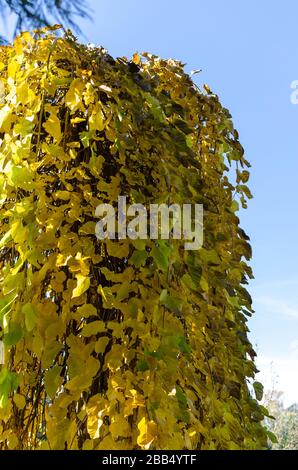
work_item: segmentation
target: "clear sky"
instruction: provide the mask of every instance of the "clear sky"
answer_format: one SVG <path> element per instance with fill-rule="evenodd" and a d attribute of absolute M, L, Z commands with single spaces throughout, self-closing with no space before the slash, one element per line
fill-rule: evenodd
<path fill-rule="evenodd" d="M 297 243 L 298 239 L 297 205 L 298 141 L 297 137 L 298 105 L 291 104 L 291 82 L 298 79 L 298 31 L 297 27 L 298 9 L 298 0 L 204 0 L 152 0 L 144 2 L 137 0 L 88 0 L 93 12 L 93 21 L 78 21 L 86 37 L 80 36 L 81 41 L 103 46 L 114 56 L 131 56 L 136 51 L 148 51 L 166 58 L 174 58 L 186 63 L 186 70 L 203 69 L 203 73 L 195 76 L 198 84 L 207 83 L 231 112 L 248 160 L 253 164 L 250 185 L 255 198 L 249 203 L 249 209 L 241 214 L 242 225 L 250 236 L 254 254 L 252 264 L 256 279 L 251 283 L 250 291 L 254 299 L 255 315 L 249 324 L 251 331 L 250 337 L 258 352 L 258 364 L 261 371 L 258 377 L 269 388 L 274 381 L 276 389 L 284 391 L 286 405 L 298 400 L 298 265 Z"/>

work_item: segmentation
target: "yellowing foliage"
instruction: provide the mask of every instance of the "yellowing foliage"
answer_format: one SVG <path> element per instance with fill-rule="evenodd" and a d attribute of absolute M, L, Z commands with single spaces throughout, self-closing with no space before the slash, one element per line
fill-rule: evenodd
<path fill-rule="evenodd" d="M 150 54 L 135 54 L 131 62 L 124 58 L 115 60 L 100 48 L 91 48 L 77 43 L 69 32 L 62 38 L 45 29 L 32 37 L 28 32 L 17 38 L 14 45 L 0 48 L 0 78 L 4 86 L 4 99 L 0 106 L 0 307 L 1 335 L 5 348 L 5 362 L 0 371 L 0 448 L 7 449 L 252 449 L 266 447 L 267 434 L 261 423 L 266 411 L 253 396 L 246 382 L 255 376 L 254 352 L 247 336 L 246 320 L 251 314 L 251 299 L 244 286 L 253 273 L 246 263 L 252 252 L 237 215 L 238 200 L 244 208 L 249 197 L 247 163 L 229 114 L 209 88 L 200 91 L 185 72 L 180 62 L 162 59 Z M 200 251 L 186 252 L 181 240 L 97 240 L 95 233 L 95 208 L 102 202 L 116 204 L 119 195 L 128 195 L 128 203 L 200 203 L 204 205 L 204 246 Z"/>

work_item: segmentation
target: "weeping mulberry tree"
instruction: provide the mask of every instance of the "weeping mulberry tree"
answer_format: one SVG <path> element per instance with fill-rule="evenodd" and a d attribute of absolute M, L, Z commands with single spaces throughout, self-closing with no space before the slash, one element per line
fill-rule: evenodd
<path fill-rule="evenodd" d="M 247 318 L 252 314 L 251 299 L 245 287 L 253 273 L 247 263 L 252 254 L 247 235 L 240 227 L 237 211 L 251 195 L 247 185 L 249 166 L 228 112 L 207 86 L 201 91 L 185 72 L 180 62 L 162 59 L 148 53 L 115 60 L 103 49 L 78 44 L 69 31 L 61 38 L 48 29 L 32 35 L 23 32 L 12 45 L 0 48 L 0 76 L 2 87 L 0 110 L 0 303 L 2 362 L 0 376 L 0 448 L 7 449 L 251 449 L 267 447 L 267 432 L 261 424 L 266 411 L 258 402 L 262 393 L 262 386 L 255 381 L 254 351 L 247 337 Z M 169 239 L 98 239 L 95 234 L 96 206 L 106 202 L 116 207 L 119 195 L 127 195 L 127 203 L 204 204 L 204 245 L 197 251 L 185 251 L 183 240 Z"/>

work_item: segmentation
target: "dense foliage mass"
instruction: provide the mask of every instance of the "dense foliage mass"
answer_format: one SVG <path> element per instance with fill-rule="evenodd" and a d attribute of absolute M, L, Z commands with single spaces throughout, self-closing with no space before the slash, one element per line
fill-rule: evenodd
<path fill-rule="evenodd" d="M 142 57 L 135 53 L 132 62 L 124 58 L 115 60 L 102 49 L 79 45 L 69 32 L 63 39 L 48 31 L 41 31 L 33 37 L 25 32 L 15 40 L 14 45 L 0 48 L 0 77 L 4 86 L 0 117 L 0 314 L 5 356 L 0 375 L 0 448 L 6 449 L 250 449 L 267 447 L 267 432 L 261 424 L 266 410 L 258 403 L 263 387 L 255 381 L 253 393 L 247 383 L 255 376 L 254 351 L 247 337 L 246 317 L 251 315 L 251 299 L 244 286 L 253 274 L 246 262 L 251 257 L 251 248 L 237 216 L 238 200 L 244 208 L 249 197 L 247 163 L 230 115 L 207 86 L 200 91 L 176 60 L 163 60 L 146 52 Z M 116 206 L 118 195 L 128 195 L 128 203 L 199 203 L 204 205 L 204 247 L 196 251 L 184 251 L 184 240 L 98 240 L 95 236 L 95 209 L 102 201 Z"/>

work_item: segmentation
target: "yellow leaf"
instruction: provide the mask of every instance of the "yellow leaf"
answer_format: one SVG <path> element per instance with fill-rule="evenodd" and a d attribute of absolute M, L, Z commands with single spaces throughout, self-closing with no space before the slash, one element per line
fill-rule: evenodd
<path fill-rule="evenodd" d="M 92 83 L 87 83 L 86 86 L 86 90 L 83 94 L 85 103 L 87 106 L 91 103 L 94 103 L 95 97 L 95 93 L 94 89 L 91 84 Z"/>
<path fill-rule="evenodd" d="M 101 108 L 98 104 L 90 117 L 89 122 L 90 131 L 91 130 L 95 130 L 102 131 L 104 128 L 104 116 Z"/>
<path fill-rule="evenodd" d="M 84 276 L 87 276 L 89 273 L 89 266 L 86 260 L 88 260 L 88 257 L 82 257 L 81 253 L 77 253 L 76 257 L 69 260 L 68 264 L 71 272 L 74 272 Z"/>
<path fill-rule="evenodd" d="M 126 351 L 125 352 L 125 348 L 123 345 L 115 344 L 114 344 L 109 352 L 106 356 L 106 363 L 109 369 L 113 371 L 114 371 L 120 368 L 123 364 L 123 355 Z"/>
<path fill-rule="evenodd" d="M 71 124 L 75 124 L 80 123 L 85 121 L 85 118 L 75 117 L 76 118 L 71 119 Z"/>
<path fill-rule="evenodd" d="M 19 409 L 23 409 L 25 407 L 26 403 L 25 397 L 23 395 L 19 394 L 15 394 L 13 398 L 14 402 Z"/>
<path fill-rule="evenodd" d="M 147 421 L 145 417 L 144 416 L 138 424 L 139 434 L 137 440 L 138 445 L 143 448 L 147 450 L 151 447 L 150 446 L 156 437 L 157 433 L 157 426 L 155 422 L 153 421 Z"/>
<path fill-rule="evenodd" d="M 23 104 L 27 104 L 28 98 L 28 83 L 27 85 L 26 81 L 22 81 L 16 90 L 17 94 L 17 99 Z"/>
<path fill-rule="evenodd" d="M 28 231 L 27 227 L 24 227 L 20 219 L 17 219 L 16 221 L 11 224 L 11 233 L 12 237 L 16 243 L 18 243 L 22 244 L 26 242 L 27 239 L 28 241 Z"/>
<path fill-rule="evenodd" d="M 95 438 L 94 436 L 92 439 L 89 439 L 85 440 L 83 444 L 83 450 L 93 450 L 93 441 L 91 440 Z M 89 431 L 88 431 L 90 435 L 91 435 Z M 87 425 L 88 427 L 88 422 Z"/>
<path fill-rule="evenodd" d="M 132 61 L 133 62 L 138 65 L 140 61 L 141 58 L 139 54 L 137 53 L 138 52 L 134 53 Z"/>
<path fill-rule="evenodd" d="M 0 249 L 4 246 L 5 246 L 6 243 L 11 240 L 11 230 L 9 230 L 2 238 L 1 240 L 0 238 Z"/>
<path fill-rule="evenodd" d="M 86 223 L 79 229 L 79 234 L 83 234 L 83 235 L 87 234 L 94 235 L 95 233 L 95 227 L 96 223 L 91 221 L 90 221 Z"/>
<path fill-rule="evenodd" d="M 71 255 L 68 255 L 58 254 L 57 259 L 56 265 L 57 267 L 66 266 L 68 261 L 71 257 Z"/>
<path fill-rule="evenodd" d="M 107 298 L 103 289 L 102 285 L 99 285 L 97 290 L 98 292 L 99 293 L 100 293 L 105 301 L 106 302 L 107 302 Z"/>
<path fill-rule="evenodd" d="M 37 357 L 39 359 L 40 359 L 44 348 L 44 344 L 42 339 L 39 335 L 35 335 L 32 342 L 32 350 Z"/>
<path fill-rule="evenodd" d="M 11 108 L 7 105 L 6 105 L 0 109 L 0 131 L 3 132 L 8 132 L 8 131 L 10 128 L 12 120 L 12 112 Z"/>
<path fill-rule="evenodd" d="M 104 322 L 102 321 L 94 321 L 90 323 L 89 323 L 83 327 L 82 331 L 81 332 L 82 336 L 87 337 L 94 335 L 95 335 L 106 330 L 106 327 Z"/>
<path fill-rule="evenodd" d="M 29 116 L 21 118 L 20 118 L 16 124 L 15 124 L 13 129 L 14 135 L 20 134 L 21 136 L 25 137 L 33 131 L 35 125 L 33 121 L 34 117 L 35 116 Z"/>
<path fill-rule="evenodd" d="M 19 442 L 18 438 L 14 433 L 10 434 L 8 439 L 7 441 L 9 450 L 12 450 L 16 448 Z"/>
<path fill-rule="evenodd" d="M 16 61 L 12 61 L 8 64 L 8 68 L 7 70 L 9 79 L 10 78 L 15 79 L 16 72 L 18 71 L 20 67 L 20 63 Z"/>
<path fill-rule="evenodd" d="M 43 125 L 45 129 L 48 133 L 49 134 L 56 139 L 57 143 L 59 144 L 62 138 L 61 128 L 59 119 L 55 114 L 51 114 L 47 121 L 43 124 Z"/>
<path fill-rule="evenodd" d="M 27 83 L 26 81 L 22 81 L 16 90 L 17 94 L 17 100 L 23 104 L 24 105 L 28 104 L 32 104 L 33 100 L 36 99 L 36 96 L 34 92 L 29 88 Z"/>
<path fill-rule="evenodd" d="M 133 410 L 140 407 L 145 407 L 145 403 L 144 399 L 135 389 L 131 389 L 130 391 L 129 389 L 129 395 L 126 395 L 128 398 L 125 403 L 124 412 L 124 416 L 128 416 L 132 414 L 133 414 Z"/>
<path fill-rule="evenodd" d="M 118 414 L 117 416 L 114 420 L 109 427 L 109 429 L 113 437 L 113 438 L 117 438 L 121 436 L 126 437 L 131 433 L 131 429 L 126 419 L 122 417 Z"/>
<path fill-rule="evenodd" d="M 107 346 L 110 340 L 109 339 L 107 336 L 102 336 L 104 337 L 99 338 L 95 345 L 95 351 L 97 354 L 102 353 L 100 354 L 104 353 Z"/>
<path fill-rule="evenodd" d="M 104 406 L 104 400 L 100 394 L 95 394 L 89 401 L 86 409 L 88 418 L 87 419 L 87 429 L 91 439 L 95 439 L 99 438 L 100 429 L 103 423 L 102 416 L 104 412 L 105 407 Z"/>
<path fill-rule="evenodd" d="M 23 50 L 23 46 L 21 37 L 17 37 L 14 42 L 14 44 L 15 50 L 17 55 L 21 55 Z"/>
<path fill-rule="evenodd" d="M 97 309 L 91 304 L 86 304 L 76 309 L 74 316 L 76 319 L 80 320 L 83 318 L 87 318 L 91 316 L 97 316 Z"/>
<path fill-rule="evenodd" d="M 54 197 L 58 199 L 65 200 L 63 201 L 68 201 L 70 199 L 71 195 L 71 193 L 67 191 L 63 190 L 60 190 L 55 193 L 54 192 Z"/>
<path fill-rule="evenodd" d="M 85 85 L 79 78 L 73 80 L 70 86 L 68 91 L 65 96 L 65 102 L 69 109 L 74 112 L 76 110 L 80 107 L 82 99 L 82 93 L 85 87 Z"/>
<path fill-rule="evenodd" d="M 72 297 L 73 298 L 81 296 L 83 293 L 87 291 L 90 285 L 90 278 L 88 277 L 86 277 L 80 274 L 78 274 L 76 275 L 77 281 L 77 285 L 75 289 L 73 290 Z"/>
<path fill-rule="evenodd" d="M 99 438 L 100 427 L 101 427 L 103 423 L 103 419 L 99 418 L 96 412 L 96 407 L 94 407 L 93 412 L 93 414 L 90 409 L 88 413 L 87 425 L 87 429 L 91 439 L 95 439 Z"/>

